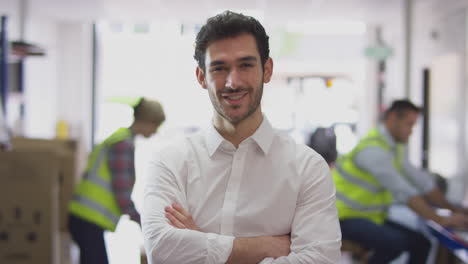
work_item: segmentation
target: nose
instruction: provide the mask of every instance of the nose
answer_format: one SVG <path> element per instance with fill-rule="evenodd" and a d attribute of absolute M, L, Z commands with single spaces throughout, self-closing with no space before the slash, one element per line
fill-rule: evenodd
<path fill-rule="evenodd" d="M 226 82 L 225 86 L 230 88 L 235 89 L 239 88 L 241 85 L 241 80 L 240 75 L 238 71 L 234 69 L 230 70 L 232 71 L 229 71 L 226 81 Z"/>

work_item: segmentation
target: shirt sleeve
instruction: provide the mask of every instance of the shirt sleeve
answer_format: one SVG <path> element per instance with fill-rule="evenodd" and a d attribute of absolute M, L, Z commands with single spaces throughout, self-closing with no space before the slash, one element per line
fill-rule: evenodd
<path fill-rule="evenodd" d="M 302 184 L 291 230 L 291 253 L 287 256 L 274 259 L 270 258 L 264 259 L 260 264 L 335 264 L 340 262 L 341 252 L 341 234 L 335 200 L 336 193 L 329 167 L 323 159 L 316 159 L 308 164 L 301 173 L 305 178 Z"/>
<path fill-rule="evenodd" d="M 180 168 L 176 169 L 170 169 L 162 162 L 157 160 L 150 163 L 149 176 L 145 188 L 144 201 L 144 205 L 142 213 L 142 226 L 144 238 L 144 243 L 148 258 L 150 264 L 190 264 L 220 264 L 226 262 L 231 253 L 233 245 L 234 237 L 196 231 L 185 229 L 178 229 L 170 226 L 165 214 L 164 207 L 176 202 L 185 208 L 188 208 L 183 189 L 184 186 L 180 180 Z"/>
<path fill-rule="evenodd" d="M 413 165 L 411 163 L 408 158 L 406 154 L 405 155 L 403 161 L 403 169 L 410 178 L 413 184 L 417 187 L 420 192 L 425 193 L 430 192 L 435 186 L 435 179 L 427 172 L 423 170 L 417 168 Z"/>
<path fill-rule="evenodd" d="M 354 158 L 356 166 L 370 173 L 387 189 L 392 193 L 393 197 L 397 202 L 406 203 L 410 198 L 421 194 L 416 188 L 409 184 L 407 179 L 401 173 L 396 170 L 392 163 L 392 154 L 378 147 L 368 147 L 361 150 Z"/>
<path fill-rule="evenodd" d="M 132 192 L 135 181 L 134 154 L 134 147 L 132 143 L 128 141 L 121 141 L 109 147 L 108 152 L 108 164 L 112 177 L 112 187 L 118 205 L 122 213 L 129 215 L 132 220 L 140 224 L 140 216 L 136 209 L 131 197 Z"/>

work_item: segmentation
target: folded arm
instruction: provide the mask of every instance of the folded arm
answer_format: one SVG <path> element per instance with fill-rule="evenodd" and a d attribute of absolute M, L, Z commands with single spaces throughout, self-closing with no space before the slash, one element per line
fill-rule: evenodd
<path fill-rule="evenodd" d="M 190 216 L 190 225 L 183 226 L 170 217 L 171 213 L 170 206 L 176 203 L 180 204 L 179 208 L 187 207 L 186 200 L 183 194 L 185 193 L 180 186 L 184 186 L 167 167 L 160 163 L 153 163 L 145 192 L 143 215 L 143 228 L 145 243 L 145 247 L 150 263 L 175 263 L 179 264 L 188 263 L 241 263 L 245 264 L 256 263 L 267 257 L 276 257 L 289 254 L 289 236 L 271 236 L 244 238 L 238 238 L 210 233 L 205 233 L 200 230 Z"/>
<path fill-rule="evenodd" d="M 339 263 L 340 258 L 341 236 L 335 202 L 335 191 L 329 169 L 326 163 L 322 161 L 312 165 L 308 164 L 301 174 L 305 177 L 302 185 L 290 235 L 270 237 L 236 238 L 233 244 L 233 249 L 227 263 L 257 263 L 261 260 L 261 264 L 315 264 L 332 264 Z M 182 229 L 199 229 L 194 223 L 189 213 L 176 203 L 166 208 L 167 218 L 174 227 Z"/>
<path fill-rule="evenodd" d="M 276 258 L 283 256 L 287 256 L 290 252 L 290 235 L 282 235 L 280 236 L 263 236 L 239 238 L 234 239 L 232 251 L 226 263 L 227 264 L 244 263 L 242 264 L 258 263 L 267 257 Z M 166 215 L 170 225 L 179 229 L 188 229 L 203 232 L 195 223 L 190 213 L 177 203 L 175 203 L 170 206 L 165 207 Z"/>
<path fill-rule="evenodd" d="M 209 233 L 204 233 L 187 229 L 178 229 L 171 226 L 165 216 L 165 206 L 177 202 L 184 206 L 186 201 L 181 180 L 176 177 L 171 169 L 160 162 L 156 161 L 151 164 L 149 177 L 145 188 L 144 201 L 144 206 L 142 214 L 142 224 L 145 248 L 148 256 L 149 263 L 156 263 L 160 264 L 169 263 L 179 264 L 188 263 L 224 263 L 227 259 L 231 251 L 234 237 L 225 236 Z"/>
<path fill-rule="evenodd" d="M 269 257 L 260 263 L 262 264 L 335 264 L 340 262 L 341 234 L 335 202 L 335 189 L 328 165 L 324 162 L 320 162 L 307 165 L 302 173 L 306 178 L 303 182 L 292 226 L 291 235 L 291 253 L 287 256 L 274 259 Z"/>

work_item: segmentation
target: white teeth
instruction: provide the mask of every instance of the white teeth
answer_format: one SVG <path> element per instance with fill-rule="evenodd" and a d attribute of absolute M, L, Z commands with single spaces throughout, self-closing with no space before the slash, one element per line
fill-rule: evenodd
<path fill-rule="evenodd" d="M 229 96 L 228 99 L 232 100 L 236 100 L 240 99 L 243 95 L 238 95 L 236 96 Z"/>

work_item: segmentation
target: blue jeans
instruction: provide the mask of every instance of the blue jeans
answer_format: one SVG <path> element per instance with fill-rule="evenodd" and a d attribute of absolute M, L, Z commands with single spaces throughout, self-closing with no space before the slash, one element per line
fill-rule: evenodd
<path fill-rule="evenodd" d="M 104 238 L 104 230 L 96 225 L 70 214 L 69 217 L 69 227 L 70 233 L 73 239 L 76 243 L 80 249 L 80 264 L 108 264 L 108 260 Z"/>
<path fill-rule="evenodd" d="M 394 222 L 388 221 L 382 225 L 378 225 L 369 220 L 361 218 L 353 218 L 340 221 L 343 240 L 353 241 L 371 251 L 372 253 L 367 264 L 385 264 L 395 259 L 406 250 L 409 254 L 408 264 L 422 264 L 426 263 L 431 245 L 429 240 L 421 233 L 414 231 Z"/>

